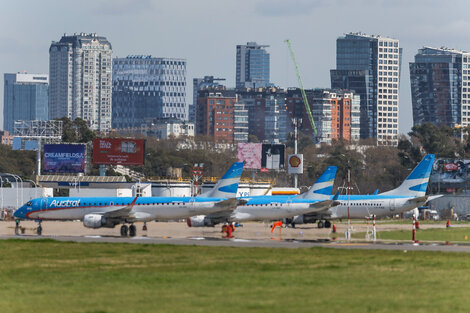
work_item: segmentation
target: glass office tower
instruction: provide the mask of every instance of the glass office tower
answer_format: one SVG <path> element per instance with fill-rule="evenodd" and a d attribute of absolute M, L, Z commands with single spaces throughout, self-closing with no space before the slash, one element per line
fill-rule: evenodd
<path fill-rule="evenodd" d="M 270 85 L 269 81 L 270 79 L 270 55 L 265 49 L 269 45 L 259 45 L 255 42 L 249 42 L 245 45 L 237 45 L 236 50 L 236 88 L 252 88 L 265 87 Z"/>
<path fill-rule="evenodd" d="M 423 47 L 415 56 L 415 62 L 410 62 L 410 80 L 412 97 L 413 115 L 413 122 L 415 126 L 426 122 L 453 127 L 458 124 L 465 126 L 469 126 L 470 116 L 470 78 L 468 69 L 470 66 L 470 53 L 462 51 L 445 48 L 439 48 Z"/>
<path fill-rule="evenodd" d="M 337 39 L 336 69 L 331 70 L 331 88 L 336 89 L 347 89 L 353 91 L 361 97 L 361 103 L 360 134 L 361 138 L 376 138 L 377 144 L 388 145 L 398 145 L 398 129 L 400 68 L 402 51 L 399 46 L 399 40 L 378 36 L 371 36 L 360 33 L 350 33 Z"/>
<path fill-rule="evenodd" d="M 112 123 L 113 127 L 118 129 L 139 127 L 144 123 L 146 119 L 171 119 L 184 121 L 188 121 L 188 107 L 186 101 L 186 60 L 174 58 L 160 58 L 149 56 L 136 55 L 113 59 L 113 116 Z"/>
<path fill-rule="evenodd" d="M 14 121 L 19 120 L 48 120 L 48 98 L 49 82 L 47 74 L 34 74 L 19 73 L 15 74 L 4 74 L 4 106 L 3 110 L 4 116 L 4 124 L 3 129 L 12 133 L 14 128 Z"/>

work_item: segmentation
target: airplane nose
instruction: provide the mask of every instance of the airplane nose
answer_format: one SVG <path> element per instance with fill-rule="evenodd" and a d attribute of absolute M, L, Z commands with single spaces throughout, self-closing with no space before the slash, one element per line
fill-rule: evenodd
<path fill-rule="evenodd" d="M 21 207 L 19 208 L 14 212 L 13 216 L 16 218 L 24 218 L 23 210 L 24 208 L 25 207 Z"/>

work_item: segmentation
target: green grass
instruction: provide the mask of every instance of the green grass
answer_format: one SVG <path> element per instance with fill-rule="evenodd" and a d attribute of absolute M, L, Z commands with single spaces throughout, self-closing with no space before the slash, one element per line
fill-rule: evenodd
<path fill-rule="evenodd" d="M 420 229 L 416 231 L 416 240 L 423 241 L 439 241 L 443 242 L 447 241 L 452 242 L 466 242 L 470 244 L 470 228 L 464 227 L 452 227 L 448 228 L 440 228 Z M 385 231 L 377 231 L 377 240 L 412 240 L 412 227 L 410 226 L 409 230 Z M 353 234 L 353 238 L 360 239 L 364 239 L 366 234 L 362 232 L 360 233 Z"/>
<path fill-rule="evenodd" d="M 328 249 L 324 248 L 297 249 L 242 248 L 92 243 L 68 243 L 49 241 L 0 240 L 1 265 L 0 270 L 0 312 L 194 312 L 468 312 L 470 299 L 467 295 L 470 278 L 470 254 L 460 253 L 418 252 Z"/>

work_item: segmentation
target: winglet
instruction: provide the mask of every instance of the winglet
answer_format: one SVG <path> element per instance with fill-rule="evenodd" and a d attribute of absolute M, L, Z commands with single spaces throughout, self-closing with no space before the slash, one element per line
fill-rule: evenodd
<path fill-rule="evenodd" d="M 337 201 L 339 197 L 340 194 L 339 189 L 332 199 L 333 201 Z"/>
<path fill-rule="evenodd" d="M 138 198 L 137 195 L 134 200 L 132 202 L 129 207 L 132 208 L 135 204 Z"/>

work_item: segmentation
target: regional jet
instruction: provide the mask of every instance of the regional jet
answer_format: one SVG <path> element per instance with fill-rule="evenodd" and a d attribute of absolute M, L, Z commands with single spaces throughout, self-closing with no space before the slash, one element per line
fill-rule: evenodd
<path fill-rule="evenodd" d="M 239 202 L 236 198 L 236 194 L 243 169 L 243 162 L 235 162 L 225 174 L 210 191 L 195 197 L 141 197 L 137 198 L 123 197 L 57 197 L 33 199 L 15 211 L 14 216 L 18 219 L 36 220 L 40 223 L 37 229 L 38 236 L 42 233 L 41 220 L 82 220 L 85 227 L 92 228 L 99 228 L 103 227 L 114 228 L 117 224 L 122 224 L 120 232 L 122 236 L 136 236 L 135 222 L 145 222 L 155 220 L 168 220 L 184 218 L 188 216 L 202 214 L 209 214 L 217 212 L 234 210 Z"/>
<path fill-rule="evenodd" d="M 382 193 L 377 193 L 377 191 L 372 195 L 342 195 L 338 197 L 339 205 L 327 209 L 322 211 L 318 211 L 307 214 L 295 216 L 290 222 L 293 224 L 314 223 L 318 220 L 318 228 L 329 227 L 330 223 L 329 220 L 336 219 L 359 218 L 382 217 L 394 214 L 402 213 L 423 205 L 429 201 L 442 196 L 441 195 L 431 196 L 426 196 L 426 192 L 431 172 L 435 157 L 432 153 L 425 156 L 398 188 Z"/>
<path fill-rule="evenodd" d="M 327 210 L 333 206 L 339 204 L 334 197 L 330 199 L 337 170 L 337 166 L 330 166 L 325 171 L 317 180 L 313 186 L 305 193 L 298 196 L 256 196 L 244 198 L 248 202 L 238 205 L 236 209 L 232 211 L 223 211 L 211 214 L 195 216 L 188 218 L 187 223 L 189 227 L 195 227 L 214 226 L 219 223 L 229 222 L 256 221 L 272 221 L 307 213 Z"/>

